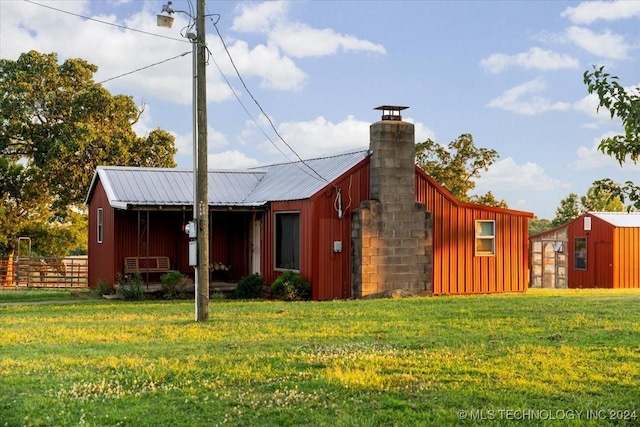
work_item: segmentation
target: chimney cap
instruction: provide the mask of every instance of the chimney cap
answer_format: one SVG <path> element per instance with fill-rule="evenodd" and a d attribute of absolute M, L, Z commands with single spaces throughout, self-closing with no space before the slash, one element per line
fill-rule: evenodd
<path fill-rule="evenodd" d="M 403 116 L 399 112 L 410 107 L 400 106 L 383 105 L 373 109 L 378 110 L 382 110 L 383 114 L 382 115 L 382 120 L 385 121 L 387 120 L 392 121 L 401 121 Z"/>

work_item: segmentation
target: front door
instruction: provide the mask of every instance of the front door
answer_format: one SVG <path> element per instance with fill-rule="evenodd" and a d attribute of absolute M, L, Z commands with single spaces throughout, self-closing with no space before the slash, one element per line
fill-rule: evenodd
<path fill-rule="evenodd" d="M 595 269 L 595 287 L 600 288 L 613 288 L 613 262 L 612 243 L 608 242 L 595 242 L 595 264 L 594 262 Z"/>

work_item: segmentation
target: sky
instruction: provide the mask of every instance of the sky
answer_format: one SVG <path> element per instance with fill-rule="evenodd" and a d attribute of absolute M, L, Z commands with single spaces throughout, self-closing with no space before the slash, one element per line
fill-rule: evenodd
<path fill-rule="evenodd" d="M 476 193 L 491 192 L 514 209 L 533 212 L 537 217 L 552 219 L 561 200 L 573 192 L 583 196 L 595 180 L 609 177 L 618 182 L 640 181 L 640 166 L 627 162 L 622 166 L 596 148 L 602 138 L 622 132 L 621 122 L 597 107 L 597 97 L 588 94 L 582 73 L 602 65 L 627 89 L 640 86 L 640 0 L 575 2 L 559 1 L 297 1 L 207 1 L 206 42 L 211 53 L 207 67 L 208 159 L 209 169 L 236 169 L 334 154 L 369 147 L 369 126 L 380 119 L 379 105 L 407 106 L 402 118 L 415 124 L 416 143 L 430 138 L 445 146 L 463 134 L 472 134 L 476 146 L 497 150 L 500 156 L 476 183 Z M 0 58 L 15 60 L 24 52 L 57 53 L 59 61 L 79 57 L 99 67 L 94 79 L 114 94 L 130 95 L 145 111 L 134 129 L 142 136 L 159 127 L 174 135 L 178 152 L 175 159 L 179 167 L 192 168 L 192 48 L 185 36 L 190 20 L 188 13 L 176 12 L 172 29 L 157 27 L 156 18 L 166 1 L 0 0 Z M 173 0 L 174 11 L 195 11 L 196 0 Z M 229 54 L 241 77 L 236 75 Z"/>

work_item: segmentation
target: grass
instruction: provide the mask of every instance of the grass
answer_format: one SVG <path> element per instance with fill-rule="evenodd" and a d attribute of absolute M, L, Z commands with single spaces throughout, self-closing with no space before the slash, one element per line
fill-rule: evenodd
<path fill-rule="evenodd" d="M 18 289 L 10 288 L 4 289 L 0 288 L 0 304 L 4 303 L 21 302 L 33 302 L 56 301 L 70 301 L 86 299 L 95 299 L 98 297 L 86 289 L 40 289 L 36 288 Z"/>
<path fill-rule="evenodd" d="M 217 301 L 210 303 L 210 322 L 194 323 L 194 304 L 190 301 L 105 302 L 0 306 L 0 426 L 174 426 L 255 425 L 270 426 L 509 425 L 516 421 L 521 425 L 639 425 L 640 411 L 640 290 L 531 291 L 526 294 L 321 302 Z"/>

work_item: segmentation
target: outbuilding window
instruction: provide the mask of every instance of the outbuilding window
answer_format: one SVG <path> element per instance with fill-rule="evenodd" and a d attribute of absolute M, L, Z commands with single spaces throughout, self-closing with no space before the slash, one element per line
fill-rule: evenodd
<path fill-rule="evenodd" d="M 283 270 L 299 270 L 300 266 L 300 212 L 283 212 L 275 214 L 275 268 Z"/>
<path fill-rule="evenodd" d="M 97 211 L 97 243 L 102 243 L 103 241 L 103 208 L 98 208 Z"/>
<path fill-rule="evenodd" d="M 576 237 L 574 240 L 574 270 L 587 270 L 587 237 Z"/>
<path fill-rule="evenodd" d="M 491 256 L 495 255 L 495 220 L 475 220 L 475 252 L 476 256 Z"/>

